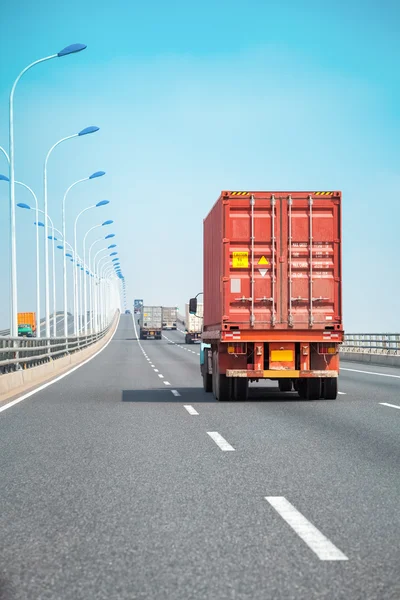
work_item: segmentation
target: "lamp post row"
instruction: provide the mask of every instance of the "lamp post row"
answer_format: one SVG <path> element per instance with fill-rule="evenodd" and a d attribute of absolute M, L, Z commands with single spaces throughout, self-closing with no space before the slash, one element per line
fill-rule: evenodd
<path fill-rule="evenodd" d="M 10 229 L 10 252 L 11 260 L 10 283 L 10 334 L 13 338 L 18 336 L 17 306 L 18 302 L 17 289 L 16 235 L 15 194 L 15 185 L 20 185 L 26 188 L 31 194 L 35 201 L 36 219 L 36 307 L 38 322 L 37 333 L 40 337 L 40 293 L 38 213 L 44 213 L 45 245 L 45 321 L 46 337 L 50 337 L 50 293 L 49 270 L 49 239 L 53 241 L 53 304 L 54 308 L 53 323 L 53 332 L 56 337 L 56 305 L 54 244 L 56 240 L 54 233 L 56 229 L 48 214 L 48 200 L 47 167 L 49 158 L 56 147 L 67 140 L 96 132 L 100 129 L 95 126 L 90 126 L 76 133 L 61 139 L 51 147 L 45 158 L 43 176 L 44 202 L 44 210 L 39 210 L 37 197 L 29 186 L 15 179 L 14 110 L 14 97 L 16 88 L 22 76 L 34 66 L 49 60 L 80 52 L 86 48 L 86 44 L 72 44 L 57 53 L 32 62 L 19 73 L 12 86 L 9 99 L 9 154 L 0 146 L 0 150 L 5 156 L 9 165 L 9 177 L 0 175 L 0 180 L 9 181 Z M 104 175 L 101 170 L 88 177 L 77 181 L 68 188 L 63 198 L 62 211 L 62 238 L 65 247 L 66 242 L 65 221 L 65 202 L 69 191 L 76 185 L 84 181 Z M 64 250 L 63 255 L 64 303 L 64 332 L 66 338 L 68 334 L 67 307 L 66 253 Z M 90 209 L 107 204 L 110 201 L 101 201 L 95 205 L 88 207 L 79 213 L 75 221 L 74 234 L 74 256 L 71 260 L 77 261 L 76 242 L 76 226 L 79 216 Z M 86 266 L 84 258 L 83 262 L 85 290 L 85 307 L 87 307 L 86 286 L 86 276 L 94 276 Z M 78 326 L 77 303 L 76 301 L 74 313 L 74 325 L 75 335 L 83 328 Z M 77 294 L 77 267 L 74 271 L 75 288 L 74 293 L 74 301 Z M 48 226 L 49 221 L 52 227 L 52 237 L 48 234 Z M 30 208 L 30 205 L 18 204 L 22 208 Z M 85 331 L 87 333 L 87 320 L 85 316 Z M 85 253 L 86 233 L 84 244 L 84 255 Z"/>

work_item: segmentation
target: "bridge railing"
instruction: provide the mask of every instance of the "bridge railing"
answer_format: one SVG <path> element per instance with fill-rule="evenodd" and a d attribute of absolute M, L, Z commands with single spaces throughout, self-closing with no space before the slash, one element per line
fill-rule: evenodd
<path fill-rule="evenodd" d="M 9 337 L 0 337 L 0 375 L 22 369 L 28 369 L 79 351 L 102 339 L 108 332 L 113 324 L 111 322 L 103 331 L 86 335 L 65 337 L 47 338 L 31 338 L 19 337 L 15 338 Z"/>
<path fill-rule="evenodd" d="M 400 333 L 350 333 L 345 335 L 345 339 L 340 349 L 341 352 L 361 353 L 393 356 L 400 355 Z"/>

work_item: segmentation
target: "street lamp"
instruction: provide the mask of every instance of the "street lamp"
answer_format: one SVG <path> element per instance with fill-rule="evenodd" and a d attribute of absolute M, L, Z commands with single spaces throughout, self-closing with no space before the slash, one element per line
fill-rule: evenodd
<path fill-rule="evenodd" d="M 103 206 L 109 204 L 109 200 L 102 200 L 96 204 L 85 208 L 78 214 L 75 220 L 74 227 L 74 249 L 75 257 L 77 254 L 77 223 L 79 219 L 83 214 L 89 210 Z M 74 299 L 74 334 L 77 335 L 78 329 L 78 296 L 76 295 Z M 77 274 L 75 270 L 75 276 L 77 279 Z M 79 316 L 79 320 L 81 320 L 81 316 Z M 76 288 L 78 284 L 77 282 Z M 108 224 L 107 222 L 104 223 Z"/>
<path fill-rule="evenodd" d="M 104 171 L 98 171 L 85 178 L 76 181 L 68 187 L 63 197 L 62 206 L 62 224 L 63 236 L 65 240 L 66 232 L 65 205 L 67 196 L 71 189 L 80 183 L 90 180 L 98 178 L 106 174 Z M 67 316 L 67 283 L 66 262 L 66 258 L 64 254 L 63 261 L 63 279 L 64 307 L 64 332 L 66 338 L 68 333 Z"/>
<path fill-rule="evenodd" d="M 41 335 L 40 330 L 40 270 L 39 253 L 40 255 L 39 246 L 39 233 L 36 229 L 36 309 L 37 317 L 39 325 L 36 329 L 36 337 L 40 338 Z M 38 211 L 39 213 L 37 196 L 30 187 L 23 183 L 15 180 L 15 183 L 23 187 L 29 191 L 34 199 L 36 211 L 36 220 L 38 220 Z M 9 177 L 0 174 L 0 180 L 10 182 Z M 8 160 L 8 156 L 4 151 L 5 155 Z"/>
<path fill-rule="evenodd" d="M 89 249 L 89 254 L 88 265 L 91 272 L 92 276 L 89 287 L 89 296 L 90 318 L 90 328 L 93 332 L 94 320 L 93 316 L 94 312 L 94 303 L 95 283 L 95 279 L 94 272 L 92 268 L 91 254 L 93 247 L 101 241 L 110 239 L 115 237 L 115 234 L 111 233 L 113 234 L 109 234 L 103 238 L 99 238 L 94 241 L 91 245 Z M 102 226 L 114 223 L 113 221 L 105 221 Z M 95 258 L 101 252 L 105 251 L 105 248 L 102 248 L 95 256 Z"/>
<path fill-rule="evenodd" d="M 15 207 L 15 160 L 14 137 L 14 96 L 17 84 L 23 75 L 34 66 L 51 59 L 66 56 L 70 54 L 77 53 L 85 49 L 87 45 L 81 44 L 73 44 L 54 54 L 37 60 L 30 64 L 21 71 L 14 82 L 10 92 L 9 103 L 9 175 L 10 182 L 9 191 L 10 215 L 10 236 L 11 278 L 11 291 L 10 314 L 10 333 L 12 337 L 16 337 L 18 333 L 17 314 L 17 275 L 16 252 L 16 230 Z"/>
<path fill-rule="evenodd" d="M 49 158 L 55 148 L 62 143 L 70 139 L 77 137 L 81 137 L 98 131 L 100 127 L 94 126 L 90 126 L 76 133 L 65 137 L 56 142 L 47 153 L 44 164 L 44 172 L 43 174 L 44 182 L 43 186 L 44 190 L 44 201 L 45 223 L 45 270 L 46 274 L 45 285 L 46 332 L 46 337 L 50 331 L 49 310 L 49 282 L 47 277 L 48 273 L 48 247 L 47 238 L 48 234 L 47 225 L 48 200 L 47 185 L 47 166 Z"/>
<path fill-rule="evenodd" d="M 55 260 L 54 243 L 53 245 L 52 254 L 53 266 L 53 304 L 53 336 L 56 337 L 57 330 L 56 323 L 56 289 L 55 266 Z M 54 235 L 55 231 L 60 232 L 55 228 L 52 220 L 48 214 L 47 218 L 51 225 L 52 231 L 52 235 L 47 237 L 50 240 L 58 241 L 57 240 Z M 31 206 L 27 204 L 23 203 L 18 203 L 16 206 L 23 209 L 32 210 Z M 37 222 L 37 233 L 38 231 L 38 227 L 41 226 L 45 227 L 45 223 Z M 44 214 L 44 211 L 36 207 L 36 213 Z M 47 338 L 47 331 L 46 336 Z"/>
<path fill-rule="evenodd" d="M 86 239 L 89 233 L 94 230 L 101 227 L 107 226 L 113 223 L 112 219 L 99 224 L 94 226 L 89 229 L 86 233 L 84 237 L 83 244 L 83 251 L 84 263 L 86 266 Z M 84 314 L 87 315 L 87 277 L 84 276 Z M 115 234 L 110 234 L 104 238 L 101 238 L 95 242 L 100 241 L 104 239 L 109 239 L 116 236 Z M 84 326 L 84 330 L 85 336 L 87 333 L 87 327 L 88 323 L 85 316 Z M 90 269 L 90 250 L 89 252 L 89 271 Z M 91 295 L 91 284 L 89 294 Z M 91 323 L 91 316 L 90 321 Z"/>

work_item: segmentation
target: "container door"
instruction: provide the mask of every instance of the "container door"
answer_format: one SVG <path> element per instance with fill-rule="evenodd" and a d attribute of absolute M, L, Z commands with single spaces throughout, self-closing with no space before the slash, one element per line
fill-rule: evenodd
<path fill-rule="evenodd" d="M 225 206 L 225 222 L 226 242 L 224 278 L 224 314 L 229 322 L 248 328 L 266 328 L 273 327 L 281 320 L 280 283 L 278 279 L 278 263 L 280 253 L 279 224 L 281 220 L 280 207 L 274 196 L 256 194 L 244 199 L 231 199 Z"/>
<path fill-rule="evenodd" d="M 287 312 L 285 319 L 290 327 L 313 328 L 324 329 L 339 319 L 340 313 L 340 207 L 339 200 L 331 197 L 319 198 L 309 194 L 300 194 L 284 198 L 282 208 L 285 215 L 283 232 L 285 241 L 283 250 L 287 283 Z"/>

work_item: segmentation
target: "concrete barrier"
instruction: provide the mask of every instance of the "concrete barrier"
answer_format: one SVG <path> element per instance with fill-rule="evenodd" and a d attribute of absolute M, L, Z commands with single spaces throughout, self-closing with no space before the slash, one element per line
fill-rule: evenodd
<path fill-rule="evenodd" d="M 381 354 L 371 353 L 364 353 L 340 351 L 340 358 L 344 361 L 363 363 L 380 366 L 389 366 L 396 367 L 400 368 L 400 356 L 398 355 Z"/>
<path fill-rule="evenodd" d="M 101 340 L 81 350 L 74 353 L 38 366 L 6 374 L 0 375 L 0 405 L 14 396 L 18 394 L 26 393 L 42 384 L 54 379 L 66 372 L 72 367 L 80 364 L 98 352 L 113 336 L 118 325 L 119 319 L 119 315 L 116 317 L 110 330 Z"/>

